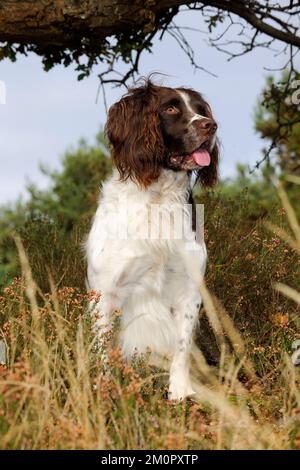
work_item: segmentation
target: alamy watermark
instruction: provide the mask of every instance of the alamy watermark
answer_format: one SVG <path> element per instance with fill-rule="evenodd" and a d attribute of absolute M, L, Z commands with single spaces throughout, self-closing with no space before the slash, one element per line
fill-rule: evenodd
<path fill-rule="evenodd" d="M 290 89 L 291 93 L 286 97 L 285 101 L 286 105 L 291 105 L 293 104 L 297 106 L 300 104 L 300 79 L 296 79 L 298 80 L 293 80 L 290 84 Z"/>
<path fill-rule="evenodd" d="M 92 229 L 96 234 L 97 238 L 113 240 L 138 240 L 167 241 L 184 240 L 186 249 L 192 251 L 197 251 L 203 242 L 204 236 L 204 205 L 200 204 L 182 204 L 178 203 L 170 204 L 156 204 L 134 203 L 119 199 L 118 203 L 101 203 L 98 209 L 97 214 Z M 102 225 L 103 218 L 108 218 L 113 214 L 109 224 Z"/>
<path fill-rule="evenodd" d="M 291 84 L 291 88 L 296 90 L 292 93 L 291 98 L 292 103 L 296 105 L 300 104 L 300 80 L 294 80 Z"/>
<path fill-rule="evenodd" d="M 2 80 L 0 80 L 0 104 L 6 104 L 6 85 L 4 81 Z"/>

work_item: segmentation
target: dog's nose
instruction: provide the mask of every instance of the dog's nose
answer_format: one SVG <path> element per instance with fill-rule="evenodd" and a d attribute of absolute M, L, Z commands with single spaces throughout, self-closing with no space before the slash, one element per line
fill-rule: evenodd
<path fill-rule="evenodd" d="M 209 132 L 213 133 L 216 132 L 217 128 L 218 127 L 216 122 L 212 119 L 210 118 L 206 118 L 198 121 L 198 125 L 200 129 L 200 130 Z"/>

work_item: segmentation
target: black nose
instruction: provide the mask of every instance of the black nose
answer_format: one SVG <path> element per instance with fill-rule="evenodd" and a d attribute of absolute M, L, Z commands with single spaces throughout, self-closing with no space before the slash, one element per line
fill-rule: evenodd
<path fill-rule="evenodd" d="M 206 118 L 198 121 L 197 120 L 200 130 L 205 131 L 212 133 L 216 132 L 217 128 L 218 127 L 216 122 L 212 119 L 210 118 Z"/>

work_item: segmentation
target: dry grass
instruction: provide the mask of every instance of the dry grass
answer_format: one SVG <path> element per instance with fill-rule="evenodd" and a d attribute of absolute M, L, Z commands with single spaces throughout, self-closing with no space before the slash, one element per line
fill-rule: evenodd
<path fill-rule="evenodd" d="M 8 353 L 8 364 L 0 366 L 0 444 L 3 449 L 216 449 L 283 449 L 300 448 L 300 410 L 299 369 L 293 365 L 290 357 L 292 341 L 298 338 L 296 313 L 299 308 L 299 294 L 294 287 L 285 285 L 290 279 L 292 284 L 300 248 L 300 227 L 283 190 L 278 189 L 290 228 L 286 224 L 276 225 L 276 234 L 268 234 L 261 220 L 250 227 L 233 227 L 230 219 L 220 235 L 221 214 L 217 210 L 209 228 L 213 245 L 209 245 L 211 260 L 207 279 L 209 288 L 201 287 L 206 318 L 211 326 L 210 332 L 216 339 L 218 363 L 213 366 L 208 365 L 202 352 L 195 348 L 192 359 L 194 385 L 198 393 L 194 400 L 181 403 L 171 403 L 166 398 L 167 377 L 164 371 L 149 367 L 144 359 L 137 358 L 131 366 L 123 362 L 117 348 L 110 353 L 108 368 L 104 369 L 94 343 L 86 308 L 89 297 L 80 287 L 63 287 L 60 271 L 47 271 L 44 265 L 44 284 L 48 283 L 48 288 L 40 289 L 41 265 L 37 273 L 31 254 L 29 261 L 20 238 L 15 239 L 19 252 L 22 274 L 3 290 L 0 300 L 1 328 L 0 333 L 6 342 Z M 277 289 L 292 300 L 286 299 L 273 288 L 275 283 Z M 243 231 L 243 243 L 236 244 Z"/>

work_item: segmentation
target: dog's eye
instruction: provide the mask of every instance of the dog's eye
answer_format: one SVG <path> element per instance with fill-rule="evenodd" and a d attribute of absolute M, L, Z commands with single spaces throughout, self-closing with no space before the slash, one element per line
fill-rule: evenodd
<path fill-rule="evenodd" d="M 170 105 L 166 107 L 164 111 L 167 114 L 178 114 L 180 112 L 178 108 L 176 106 Z"/>

